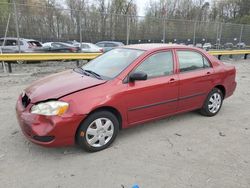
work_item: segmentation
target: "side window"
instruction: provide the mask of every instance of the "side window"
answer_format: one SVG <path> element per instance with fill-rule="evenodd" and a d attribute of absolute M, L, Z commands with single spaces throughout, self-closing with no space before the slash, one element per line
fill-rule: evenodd
<path fill-rule="evenodd" d="M 177 51 L 177 53 L 179 61 L 180 72 L 192 71 L 193 70 L 202 69 L 210 66 L 209 62 L 200 54 L 196 52 L 190 51 Z"/>
<path fill-rule="evenodd" d="M 80 45 L 83 46 L 81 47 L 86 49 L 91 47 L 88 46 L 90 45 L 85 44 Z"/>
<path fill-rule="evenodd" d="M 17 44 L 17 40 L 6 40 L 6 42 L 5 46 L 16 46 Z"/>
<path fill-rule="evenodd" d="M 107 43 L 106 42 L 105 47 L 114 47 L 118 45 L 111 43 Z"/>
<path fill-rule="evenodd" d="M 2 46 L 4 42 L 4 40 L 2 38 L 0 41 L 0 46 Z"/>
<path fill-rule="evenodd" d="M 149 78 L 164 76 L 169 75 L 173 73 L 173 61 L 172 52 L 168 51 L 169 52 L 160 52 L 151 56 L 144 61 L 136 68 L 134 72 L 138 72 L 140 71 L 144 72 L 148 75 L 148 79 Z"/>

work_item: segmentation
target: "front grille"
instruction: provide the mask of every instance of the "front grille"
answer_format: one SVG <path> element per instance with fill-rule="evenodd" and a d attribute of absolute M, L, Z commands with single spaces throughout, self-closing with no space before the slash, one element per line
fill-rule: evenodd
<path fill-rule="evenodd" d="M 24 107 L 25 108 L 29 105 L 30 101 L 29 97 L 26 95 L 26 92 L 22 97 L 22 104 Z"/>
<path fill-rule="evenodd" d="M 34 135 L 36 136 L 33 136 L 34 139 L 41 142 L 49 142 L 55 139 L 55 137 L 53 136 L 40 136 Z"/>

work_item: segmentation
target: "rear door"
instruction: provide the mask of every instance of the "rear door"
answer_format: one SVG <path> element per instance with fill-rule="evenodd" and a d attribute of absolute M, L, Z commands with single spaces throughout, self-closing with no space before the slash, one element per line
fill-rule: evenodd
<path fill-rule="evenodd" d="M 182 111 L 190 110 L 194 109 L 201 108 L 206 97 L 213 84 L 213 79 L 214 71 L 208 59 L 200 53 L 196 51 L 192 50 L 177 50 L 176 53 L 178 62 L 179 76 L 179 81 L 180 85 L 179 88 L 179 110 Z"/>

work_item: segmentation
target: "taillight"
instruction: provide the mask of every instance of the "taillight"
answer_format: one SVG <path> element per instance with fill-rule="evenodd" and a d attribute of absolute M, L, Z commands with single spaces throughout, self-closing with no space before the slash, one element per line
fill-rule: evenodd
<path fill-rule="evenodd" d="M 100 51 L 102 53 L 105 51 L 101 48 Z"/>

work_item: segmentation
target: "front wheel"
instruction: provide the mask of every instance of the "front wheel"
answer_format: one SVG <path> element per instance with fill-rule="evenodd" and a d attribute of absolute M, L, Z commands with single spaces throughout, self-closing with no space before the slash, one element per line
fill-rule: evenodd
<path fill-rule="evenodd" d="M 203 106 L 200 111 L 202 115 L 209 116 L 211 116 L 210 117 L 215 115 L 220 111 L 223 101 L 223 96 L 222 92 L 218 88 L 214 88 L 208 95 L 205 101 Z"/>
<path fill-rule="evenodd" d="M 77 132 L 76 137 L 77 142 L 83 149 L 87 151 L 94 152 L 102 150 L 108 147 L 115 139 L 118 133 L 119 127 L 119 122 L 114 114 L 108 111 L 98 111 L 88 116 L 86 120 L 81 124 Z"/>

